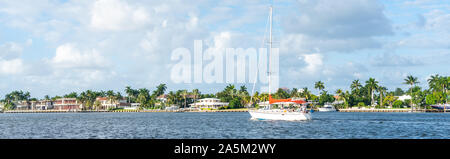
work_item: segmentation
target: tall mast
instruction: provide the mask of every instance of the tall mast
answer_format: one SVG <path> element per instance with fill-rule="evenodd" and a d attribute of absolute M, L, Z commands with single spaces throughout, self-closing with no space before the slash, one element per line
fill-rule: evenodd
<path fill-rule="evenodd" d="M 271 93 L 271 73 L 272 75 L 271 70 L 271 62 L 272 46 L 272 31 L 273 19 L 272 21 L 273 13 L 273 8 L 274 7 L 270 6 L 270 16 L 269 20 L 270 22 L 270 26 L 269 43 L 269 70 L 268 68 L 269 72 L 268 71 L 269 75 L 269 80 L 268 78 L 269 86 L 269 97 Z"/>

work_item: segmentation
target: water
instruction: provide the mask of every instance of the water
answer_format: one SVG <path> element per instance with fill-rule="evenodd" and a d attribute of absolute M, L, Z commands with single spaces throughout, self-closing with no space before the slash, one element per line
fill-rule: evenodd
<path fill-rule="evenodd" d="M 436 113 L 341 113 L 337 112 L 323 113 L 313 113 L 313 120 L 300 122 L 276 121 L 260 121 L 250 120 L 249 113 L 88 113 L 36 114 L 0 114 L 0 138 L 17 138 L 21 139 L 36 138 L 40 139 L 53 138 L 73 139 L 108 138 L 121 139 L 125 138 L 166 139 L 215 139 L 219 138 L 232 139 L 287 139 L 291 138 L 302 139 L 337 139 L 366 138 L 375 139 L 379 138 L 386 139 L 427 139 L 450 138 L 450 114 Z"/>

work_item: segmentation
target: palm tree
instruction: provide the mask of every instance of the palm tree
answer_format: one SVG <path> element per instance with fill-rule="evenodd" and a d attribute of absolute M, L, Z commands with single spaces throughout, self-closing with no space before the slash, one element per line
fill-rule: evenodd
<path fill-rule="evenodd" d="M 323 82 L 319 81 L 315 83 L 315 88 L 319 90 L 319 97 L 321 93 L 321 92 L 325 87 Z"/>
<path fill-rule="evenodd" d="M 311 93 L 306 86 L 305 88 L 304 86 L 303 91 L 301 94 L 303 95 L 300 97 L 304 97 L 307 101 L 311 98 Z"/>
<path fill-rule="evenodd" d="M 161 84 L 159 85 L 158 85 L 156 90 L 154 92 L 155 97 L 157 97 L 164 94 L 167 88 L 166 84 Z"/>
<path fill-rule="evenodd" d="M 344 93 L 341 89 L 337 89 L 336 92 L 335 92 L 338 97 L 337 100 L 339 101 L 343 100 L 345 104 L 345 100 Z"/>
<path fill-rule="evenodd" d="M 197 89 L 193 89 L 192 92 L 192 94 L 194 98 L 194 107 L 196 107 L 196 100 L 199 95 L 200 95 L 200 91 Z"/>
<path fill-rule="evenodd" d="M 128 98 L 128 102 L 131 103 L 131 101 L 132 103 L 131 98 L 136 98 L 137 92 L 137 91 L 133 89 L 129 86 L 126 86 L 125 90 L 125 94 L 126 93 Z"/>
<path fill-rule="evenodd" d="M 366 85 L 369 89 L 369 91 L 371 95 L 371 104 L 373 107 L 374 103 L 374 92 L 378 87 L 378 80 L 377 82 L 374 78 L 370 78 L 368 79 L 370 80 L 366 81 Z"/>
<path fill-rule="evenodd" d="M 380 94 L 380 107 L 384 106 L 383 101 L 383 97 L 385 94 L 387 90 L 387 88 L 382 86 L 380 86 L 378 87 L 378 91 Z"/>
<path fill-rule="evenodd" d="M 297 88 L 293 88 L 291 92 L 290 91 L 290 95 L 291 99 L 293 97 L 298 97 L 298 89 Z"/>
<path fill-rule="evenodd" d="M 253 95 L 251 101 L 249 101 L 253 104 L 252 105 L 256 103 L 259 103 L 260 99 L 260 96 L 258 91 L 256 91 Z"/>
<path fill-rule="evenodd" d="M 182 90 L 181 95 L 184 99 L 184 104 L 183 108 L 185 108 L 187 104 L 187 100 L 186 99 L 188 95 L 189 94 L 187 90 Z"/>
<path fill-rule="evenodd" d="M 176 98 L 176 94 L 172 91 L 171 90 L 168 94 L 168 104 L 171 105 L 171 104 L 175 104 Z"/>
<path fill-rule="evenodd" d="M 410 94 L 411 98 L 413 96 L 412 93 L 412 88 L 415 84 L 419 83 L 418 80 L 418 78 L 416 77 L 412 77 L 414 76 L 410 75 L 408 76 L 403 80 L 406 81 L 402 84 L 409 84 L 410 86 Z M 411 110 L 413 109 L 412 100 L 411 101 Z"/>
<path fill-rule="evenodd" d="M 137 97 L 137 102 L 139 102 L 141 106 L 141 108 L 144 107 L 148 107 L 148 105 L 150 97 L 149 90 L 145 88 L 142 88 L 138 90 L 139 93 Z"/>
<path fill-rule="evenodd" d="M 359 90 L 362 86 L 359 81 L 360 80 L 356 80 L 352 81 L 351 87 L 350 85 L 351 90 L 359 91 Z"/>
<path fill-rule="evenodd" d="M 322 91 L 325 87 L 323 82 L 319 81 L 315 83 L 315 88 L 319 90 L 319 102 L 320 100 L 320 96 L 322 93 Z"/>
<path fill-rule="evenodd" d="M 236 92 L 235 86 L 230 84 L 231 85 L 229 85 L 224 89 L 226 89 L 228 94 L 233 98 L 235 97 L 233 96 L 237 93 Z"/>
<path fill-rule="evenodd" d="M 439 82 L 440 78 L 439 74 L 434 75 L 433 77 L 433 75 L 427 80 L 429 85 L 429 88 L 435 92 L 438 92 L 440 87 Z"/>
<path fill-rule="evenodd" d="M 110 90 L 106 92 L 106 95 L 109 101 L 109 104 L 112 104 L 115 97 L 115 95 L 114 91 Z"/>
<path fill-rule="evenodd" d="M 348 105 L 348 101 L 351 95 L 352 94 L 348 92 L 350 91 L 346 91 L 344 94 L 344 98 L 342 99 L 344 99 L 344 103 L 347 110 L 349 103 Z"/>
<path fill-rule="evenodd" d="M 268 101 L 269 99 L 269 94 L 267 93 L 261 93 L 259 97 L 259 100 L 262 101 Z"/>

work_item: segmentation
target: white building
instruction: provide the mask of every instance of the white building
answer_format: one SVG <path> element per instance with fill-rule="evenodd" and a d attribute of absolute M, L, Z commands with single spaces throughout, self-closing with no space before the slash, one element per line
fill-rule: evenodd
<path fill-rule="evenodd" d="M 127 105 L 119 105 L 118 108 L 122 108 L 126 110 L 136 110 L 140 107 L 140 103 L 131 103 Z"/>
<path fill-rule="evenodd" d="M 123 98 L 119 100 L 110 100 L 106 97 L 98 97 L 96 100 L 100 102 L 102 109 L 112 109 L 124 107 L 130 106 L 131 105 L 127 102 L 126 98 Z"/>
<path fill-rule="evenodd" d="M 178 110 L 179 108 L 179 106 L 173 105 L 170 106 L 165 108 L 165 110 L 174 111 L 174 110 Z"/>
<path fill-rule="evenodd" d="M 403 96 L 398 96 L 398 100 L 403 101 L 407 100 L 411 100 L 412 99 L 410 95 L 401 95 Z"/>
<path fill-rule="evenodd" d="M 53 109 L 53 104 L 51 100 L 41 100 L 36 102 L 35 101 L 33 108 L 34 109 L 40 110 L 44 110 Z"/>
<path fill-rule="evenodd" d="M 198 102 L 197 102 L 190 104 L 189 104 L 191 108 L 207 108 L 218 109 L 220 107 L 228 106 L 228 103 L 222 102 L 221 103 L 220 99 L 214 98 L 206 98 L 202 99 L 199 99 Z"/>

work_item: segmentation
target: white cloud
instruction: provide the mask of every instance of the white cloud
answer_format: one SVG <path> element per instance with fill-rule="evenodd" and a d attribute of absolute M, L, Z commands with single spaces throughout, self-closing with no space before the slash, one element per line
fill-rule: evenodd
<path fill-rule="evenodd" d="M 287 34 L 285 38 L 281 40 L 281 46 L 285 50 L 281 52 L 309 53 L 318 47 L 322 52 L 352 52 L 357 50 L 378 48 L 382 46 L 374 37 L 393 35 L 392 27 L 390 22 L 383 12 L 384 8 L 378 1 L 368 0 L 356 0 L 334 1 L 321 0 L 311 1 L 301 0 L 292 13 L 284 19 L 283 28 Z"/>
<path fill-rule="evenodd" d="M 4 60 L 0 59 L 0 75 L 13 75 L 22 73 L 24 68 L 24 65 L 21 59 L 8 60 Z"/>
<path fill-rule="evenodd" d="M 103 68 L 109 65 L 109 61 L 98 52 L 94 49 L 87 51 L 82 52 L 72 44 L 65 44 L 60 46 L 56 49 L 56 53 L 55 55 L 51 61 L 51 65 L 56 68 L 81 68 L 94 69 Z"/>
<path fill-rule="evenodd" d="M 371 59 L 370 62 L 373 65 L 379 67 L 384 67 L 403 66 L 407 66 L 405 67 L 412 66 L 417 66 L 424 65 L 425 63 L 421 57 L 409 56 L 403 56 L 397 55 L 393 53 L 384 53 L 384 54 L 377 56 Z"/>
<path fill-rule="evenodd" d="M 441 32 L 444 31 L 448 33 L 450 33 L 450 13 L 445 12 L 441 10 L 432 10 L 432 11 L 426 14 L 425 13 L 426 21 L 426 28 L 431 29 L 435 31 Z"/>
<path fill-rule="evenodd" d="M 302 68 L 302 72 L 309 75 L 314 74 L 320 73 L 322 71 L 321 67 L 322 68 L 324 63 L 323 62 L 323 57 L 321 54 L 315 53 L 317 54 L 310 54 L 302 55 L 301 61 L 302 60 L 306 63 L 306 67 Z"/>
<path fill-rule="evenodd" d="M 144 26 L 150 22 L 150 17 L 148 12 L 145 8 L 132 5 L 126 2 L 118 0 L 97 0 L 94 4 L 92 9 L 91 26 L 96 29 L 101 30 L 119 31 L 124 30 L 129 30 L 139 28 Z"/>
<path fill-rule="evenodd" d="M 312 1 L 300 0 L 298 6 L 300 14 L 291 17 L 284 26 L 287 32 L 294 33 L 302 33 L 311 36 L 315 36 L 331 38 L 344 38 L 367 37 L 384 35 L 388 35 L 392 34 L 392 29 L 389 21 L 383 12 L 384 8 L 379 2 L 371 0 L 354 0 L 336 1 L 322 0 Z"/>
<path fill-rule="evenodd" d="M 7 43 L 0 45 L 0 59 L 4 59 L 8 60 L 17 58 L 21 56 L 23 49 L 23 47 L 19 44 L 12 42 L 8 42 L 10 43 Z"/>

